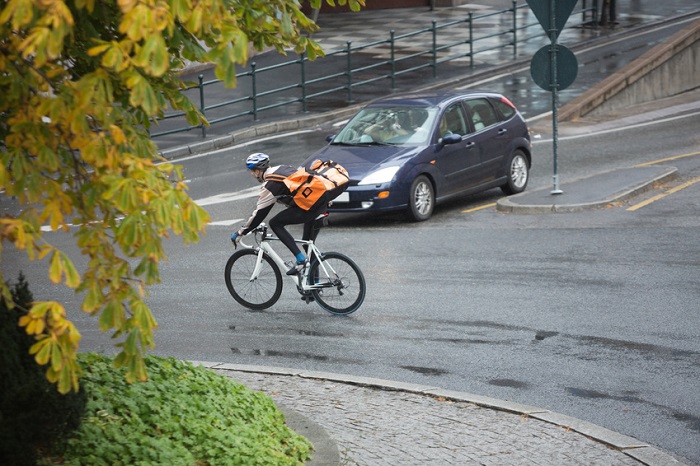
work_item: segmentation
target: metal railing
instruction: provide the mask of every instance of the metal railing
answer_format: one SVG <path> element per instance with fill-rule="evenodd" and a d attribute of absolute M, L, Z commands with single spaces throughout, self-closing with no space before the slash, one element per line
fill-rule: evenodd
<path fill-rule="evenodd" d="M 538 22 L 526 22 L 531 15 L 523 14 L 524 19 L 519 19 L 518 11 L 530 8 L 513 0 L 511 8 L 494 12 L 476 15 L 470 12 L 465 18 L 440 24 L 433 20 L 430 27 L 398 35 L 392 29 L 388 39 L 354 46 L 349 40 L 345 48 L 332 52 L 312 62 L 303 54 L 294 59 L 259 68 L 253 61 L 248 70 L 236 74 L 238 86 L 228 93 L 242 95 L 207 105 L 205 90 L 213 86 L 223 86 L 223 81 L 218 79 L 205 81 L 203 73 L 198 76 L 198 84 L 183 91 L 194 103 L 199 97 L 199 108 L 211 125 L 250 115 L 256 122 L 260 112 L 287 106 L 294 111 L 308 112 L 309 102 L 331 94 L 344 93 L 346 102 L 353 102 L 353 90 L 381 80 L 388 80 L 392 91 L 396 89 L 396 78 L 430 70 L 433 78 L 437 78 L 440 64 L 468 59 L 470 67 L 474 67 L 474 58 L 479 54 L 512 48 L 513 59 L 517 57 L 518 43 L 544 36 Z M 172 112 L 165 115 L 159 124 L 172 120 L 174 128 L 151 134 L 151 138 L 194 130 L 201 130 L 202 137 L 206 137 L 206 125 L 191 126 L 185 121 L 184 112 Z M 597 1 L 582 0 L 580 7 L 573 12 L 566 27 L 598 23 Z M 259 90 L 261 76 L 280 72 L 288 76 L 299 76 L 290 84 L 265 90 Z M 500 28 L 494 32 L 491 21 L 494 17 L 500 20 Z M 538 25 L 536 34 L 526 35 L 526 31 Z M 377 51 L 389 56 L 376 58 Z M 487 33 L 478 33 L 482 30 L 492 30 Z M 222 92 L 215 92 L 220 99 Z M 580 22 L 574 19 L 580 15 Z"/>

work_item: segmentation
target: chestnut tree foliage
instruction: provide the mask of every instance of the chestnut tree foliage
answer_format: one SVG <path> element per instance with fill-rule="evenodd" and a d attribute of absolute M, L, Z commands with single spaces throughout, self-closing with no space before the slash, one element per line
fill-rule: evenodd
<path fill-rule="evenodd" d="M 320 46 L 300 33 L 318 28 L 302 11 L 298 0 L 0 0 L 0 195 L 14 197 L 21 207 L 17 215 L 0 214 L 0 252 L 9 245 L 25 252 L 31 260 L 46 260 L 50 281 L 72 288 L 82 296 L 82 311 L 98 317 L 99 329 L 117 336 L 117 366 L 126 367 L 128 381 L 147 379 L 143 356 L 154 346 L 153 331 L 158 325 L 144 301 L 148 285 L 159 282 L 159 263 L 166 258 L 161 242 L 171 234 L 181 235 L 185 243 L 197 241 L 209 217 L 187 194 L 181 168 L 162 159 L 147 132 L 168 107 L 184 111 L 190 124 L 207 123 L 204 117 L 181 92 L 186 86 L 177 76 L 187 61 L 215 63 L 217 76 L 231 87 L 235 85 L 236 64 L 246 63 L 250 45 L 257 49 L 272 47 L 283 53 L 290 48 L 314 58 L 322 54 Z M 63 394 L 78 388 L 80 370 L 75 358 L 81 336 L 59 301 L 34 302 L 18 322 L 37 341 L 30 350 L 39 364 L 47 366 L 46 376 Z M 44 225 L 71 233 L 88 264 L 80 271 L 68 255 L 51 244 L 51 234 L 41 233 Z M 12 308 L 12 293 L 0 273 L 0 296 Z M 365 0 L 336 0 L 358 10 Z M 323 0 L 310 0 L 309 7 L 318 8 Z"/>

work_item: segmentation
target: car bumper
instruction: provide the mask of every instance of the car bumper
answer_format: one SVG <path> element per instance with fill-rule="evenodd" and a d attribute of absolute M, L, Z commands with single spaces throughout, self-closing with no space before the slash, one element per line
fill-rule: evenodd
<path fill-rule="evenodd" d="M 407 208 L 407 202 L 408 194 L 403 192 L 395 186 L 392 186 L 388 185 L 351 186 L 337 198 L 333 202 L 329 210 L 337 212 L 380 212 L 399 210 Z"/>

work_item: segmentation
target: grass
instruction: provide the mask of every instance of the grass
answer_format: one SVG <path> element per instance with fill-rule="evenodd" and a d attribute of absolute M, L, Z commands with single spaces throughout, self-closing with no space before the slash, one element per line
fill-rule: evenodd
<path fill-rule="evenodd" d="M 87 408 L 79 428 L 40 461 L 42 465 L 177 465 L 299 465 L 309 459 L 313 448 L 309 441 L 290 430 L 285 424 L 284 417 L 268 396 L 250 389 L 210 370 L 170 358 L 148 357 L 147 362 L 149 381 L 141 383 L 126 383 L 123 371 L 114 369 L 112 358 L 92 353 L 80 354 L 80 362 L 84 372 L 81 385 L 88 395 Z"/>

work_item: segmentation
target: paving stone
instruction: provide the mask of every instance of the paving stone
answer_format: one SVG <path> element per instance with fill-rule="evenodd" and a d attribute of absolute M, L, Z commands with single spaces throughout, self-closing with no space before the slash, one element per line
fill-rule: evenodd
<path fill-rule="evenodd" d="M 609 466 L 638 465 L 643 464 L 626 454 L 577 432 L 533 417 L 475 405 L 465 401 L 448 401 L 420 393 L 397 391 L 395 386 L 390 390 L 288 375 L 268 374 L 224 370 L 220 372 L 236 379 L 252 389 L 266 393 L 275 401 L 299 412 L 326 429 L 328 436 L 337 442 L 341 465 L 462 465 L 469 464 L 502 465 L 524 464 L 550 466 L 599 464 Z"/>

